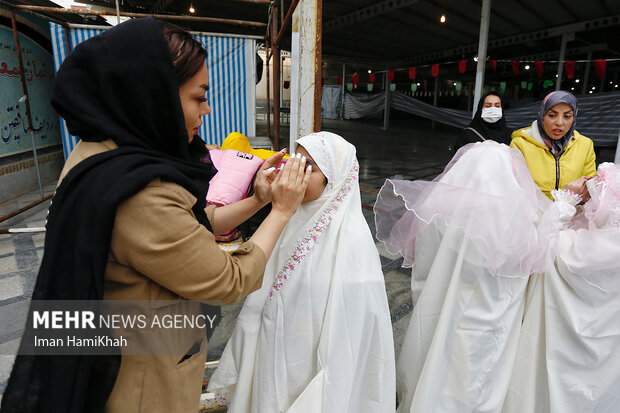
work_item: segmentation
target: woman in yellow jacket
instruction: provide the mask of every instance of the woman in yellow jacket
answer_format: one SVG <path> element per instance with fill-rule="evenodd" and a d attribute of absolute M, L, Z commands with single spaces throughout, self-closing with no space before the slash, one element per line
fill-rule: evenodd
<path fill-rule="evenodd" d="M 584 197 L 588 196 L 585 182 L 596 174 L 596 163 L 592 140 L 582 135 L 575 130 L 578 109 L 576 97 L 567 91 L 555 91 L 546 96 L 542 103 L 537 119 L 528 127 L 520 129 L 512 133 L 511 147 L 519 149 L 523 154 L 533 179 L 546 196 L 551 198 L 550 192 L 554 189 L 568 189 Z"/>

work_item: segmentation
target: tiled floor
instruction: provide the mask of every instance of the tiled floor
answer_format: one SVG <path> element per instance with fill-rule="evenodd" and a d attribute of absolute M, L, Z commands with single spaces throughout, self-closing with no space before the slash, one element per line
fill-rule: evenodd
<path fill-rule="evenodd" d="M 44 233 L 22 234 L 0 235 L 0 394 L 4 391 L 13 361 L 15 352 L 22 332 L 20 320 L 15 318 L 24 314 L 24 310 L 27 306 L 33 290 L 43 251 L 44 239 Z M 0 223 L 0 228 L 35 227 L 44 226 L 49 200 L 6 221 Z M 12 198 L 0 204 L 0 217 L 40 199 L 39 190 L 35 190 Z M 50 182 L 44 186 L 44 195 L 54 192 L 56 182 Z"/>
<path fill-rule="evenodd" d="M 381 120 L 349 121 L 325 120 L 322 129 L 337 133 L 355 145 L 360 166 L 360 184 L 363 212 L 374 235 L 374 219 L 372 208 L 378 191 L 388 177 L 400 175 L 406 179 L 432 179 L 441 172 L 453 154 L 450 148 L 456 139 L 457 129 L 439 126 L 436 130 L 431 130 L 429 121 L 393 120 L 389 131 L 383 131 Z M 13 360 L 7 348 L 16 346 L 21 333 L 20 329 L 3 327 L 17 307 L 26 306 L 33 289 L 43 249 L 44 234 L 0 235 L 0 394 L 4 391 Z M 394 331 L 396 349 L 398 354 L 412 308 L 410 288 L 410 270 L 400 268 L 401 259 L 390 255 L 380 243 L 376 245 L 381 255 Z M 222 322 L 210 340 L 208 358 L 212 360 L 219 358 L 232 329 L 242 303 L 224 308 Z M 48 205 L 49 201 L 0 224 L 0 228 L 43 226 Z M 17 209 L 39 198 L 39 191 L 33 191 L 0 204 L 0 216 Z M 56 184 L 52 182 L 45 186 L 45 193 L 52 193 Z M 258 134 L 266 135 L 265 125 L 260 123 L 257 127 Z M 288 141 L 288 128 L 282 127 L 282 140 Z"/>

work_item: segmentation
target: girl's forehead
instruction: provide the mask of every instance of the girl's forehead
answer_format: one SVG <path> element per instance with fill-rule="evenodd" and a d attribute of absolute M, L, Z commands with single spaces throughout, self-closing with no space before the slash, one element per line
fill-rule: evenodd
<path fill-rule="evenodd" d="M 296 152 L 298 152 L 302 151 L 306 158 L 312 159 L 312 157 L 308 150 L 301 145 L 299 144 L 297 144 L 297 147 Z"/>

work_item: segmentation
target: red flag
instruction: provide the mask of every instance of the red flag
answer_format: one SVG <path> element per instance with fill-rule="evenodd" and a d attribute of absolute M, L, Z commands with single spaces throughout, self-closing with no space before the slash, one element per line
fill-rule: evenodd
<path fill-rule="evenodd" d="M 514 60 L 512 62 L 511 60 L 512 67 L 514 74 L 519 74 L 519 62 Z"/>
<path fill-rule="evenodd" d="M 543 62 L 539 60 L 538 60 L 534 62 L 535 69 L 538 77 L 542 77 L 543 73 Z"/>
<path fill-rule="evenodd" d="M 496 72 L 497 62 L 497 60 L 491 60 L 493 71 Z"/>
<path fill-rule="evenodd" d="M 461 74 L 465 73 L 467 66 L 467 60 L 463 59 L 458 62 L 458 69 Z"/>
<path fill-rule="evenodd" d="M 352 82 L 354 86 L 355 87 L 356 87 L 359 81 L 359 75 L 352 75 Z"/>
<path fill-rule="evenodd" d="M 607 61 L 604 59 L 596 59 L 594 62 L 595 70 L 597 74 L 598 77 L 602 79 L 605 77 L 606 65 Z"/>
<path fill-rule="evenodd" d="M 290 81 L 286 80 L 283 83 L 283 85 L 284 89 L 288 89 L 290 85 Z"/>
<path fill-rule="evenodd" d="M 431 67 L 431 73 L 433 77 L 437 77 L 439 72 L 439 64 L 433 64 Z"/>
<path fill-rule="evenodd" d="M 409 70 L 409 78 L 413 80 L 416 76 L 416 67 L 410 67 Z"/>
<path fill-rule="evenodd" d="M 566 74 L 568 79 L 570 79 L 574 78 L 575 74 L 575 61 L 570 61 L 566 60 L 565 63 Z"/>
<path fill-rule="evenodd" d="M 337 84 L 340 85 L 344 84 L 343 83 L 343 79 L 342 76 L 338 76 Z"/>
<path fill-rule="evenodd" d="M 374 83 L 375 81 L 375 73 L 369 73 L 369 81 L 370 83 Z"/>
<path fill-rule="evenodd" d="M 387 74 L 388 78 L 388 79 L 391 83 L 394 79 L 395 74 L 394 70 L 388 70 Z"/>

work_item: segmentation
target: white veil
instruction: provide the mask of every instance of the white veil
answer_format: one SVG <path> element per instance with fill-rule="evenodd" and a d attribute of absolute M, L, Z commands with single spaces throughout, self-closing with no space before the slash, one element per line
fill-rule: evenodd
<path fill-rule="evenodd" d="M 362 214 L 358 177 L 359 170 L 354 147 L 339 136 L 328 132 L 319 132 L 296 141 L 307 150 L 328 179 L 327 188 L 317 200 L 301 205 L 284 230 L 267 265 L 262 288 L 248 297 L 238 319 L 232 336 L 224 351 L 219 367 L 211 379 L 209 390 L 228 398 L 230 413 L 239 412 L 393 412 L 395 404 L 395 372 L 394 349 L 390 317 L 380 260 L 369 229 Z"/>

